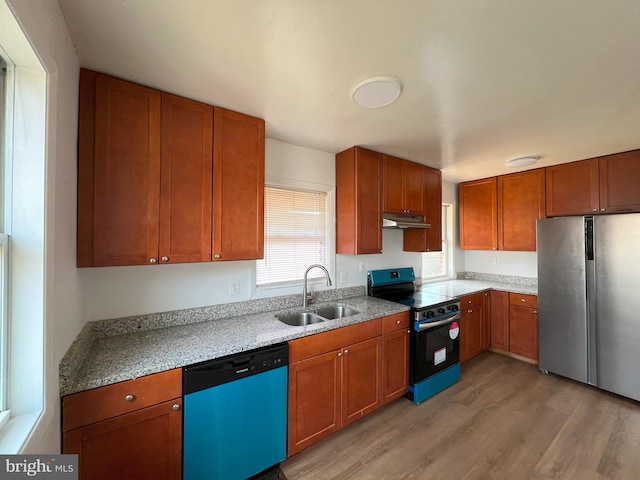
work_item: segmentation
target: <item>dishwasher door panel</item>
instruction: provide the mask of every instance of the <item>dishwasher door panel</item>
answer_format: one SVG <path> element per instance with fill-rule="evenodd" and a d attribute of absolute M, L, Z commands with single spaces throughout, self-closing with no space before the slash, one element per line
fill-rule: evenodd
<path fill-rule="evenodd" d="M 219 479 L 230 480 L 248 478 L 284 460 L 286 456 L 287 392 L 288 368 L 286 366 L 185 395 L 184 402 L 183 480 Z"/>

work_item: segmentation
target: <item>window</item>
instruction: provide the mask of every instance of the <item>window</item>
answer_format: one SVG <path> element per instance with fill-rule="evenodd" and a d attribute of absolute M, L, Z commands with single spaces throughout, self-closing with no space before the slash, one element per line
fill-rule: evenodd
<path fill-rule="evenodd" d="M 264 259 L 256 261 L 256 283 L 258 287 L 285 285 L 300 282 L 307 267 L 313 264 L 320 264 L 328 268 L 328 206 L 327 192 L 321 192 L 272 187 L 265 187 L 265 250 Z M 314 269 L 309 272 L 308 278 L 322 277 L 323 273 L 320 269 Z"/>
<path fill-rule="evenodd" d="M 438 252 L 427 252 L 422 254 L 422 280 L 427 281 L 453 277 L 453 224 L 452 205 L 446 204 L 442 204 L 442 251 Z"/>
<path fill-rule="evenodd" d="M 0 427 L 8 420 L 8 395 L 7 388 L 8 366 L 7 310 L 7 302 L 8 298 L 7 291 L 8 283 L 9 249 L 9 239 L 6 233 L 4 211 L 6 190 L 5 185 L 5 164 L 8 157 L 6 153 L 6 144 L 5 140 L 9 123 L 7 119 L 8 112 L 7 63 L 0 55 Z"/>

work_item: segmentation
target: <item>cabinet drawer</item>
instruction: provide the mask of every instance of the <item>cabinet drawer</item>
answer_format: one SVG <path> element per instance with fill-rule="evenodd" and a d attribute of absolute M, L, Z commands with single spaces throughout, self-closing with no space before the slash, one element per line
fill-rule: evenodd
<path fill-rule="evenodd" d="M 375 337 L 380 336 L 382 331 L 380 318 L 373 320 L 305 337 L 289 342 L 289 363 L 291 363 L 325 353 L 333 350 L 337 350 L 345 346 Z"/>
<path fill-rule="evenodd" d="M 537 308 L 537 296 L 533 295 L 513 293 L 509 293 L 509 301 L 510 305 L 519 306 L 524 306 L 532 308 Z"/>
<path fill-rule="evenodd" d="M 460 297 L 460 306 L 461 310 L 474 306 L 483 304 L 483 292 L 479 292 L 474 294 Z"/>
<path fill-rule="evenodd" d="M 409 327 L 409 312 L 407 311 L 388 316 L 382 318 L 382 327 L 383 333 L 387 333 L 401 329 L 405 329 Z"/>
<path fill-rule="evenodd" d="M 120 415 L 182 396 L 182 369 L 178 368 L 168 371 L 89 390 L 69 395 L 63 398 L 63 431 L 66 431 Z"/>

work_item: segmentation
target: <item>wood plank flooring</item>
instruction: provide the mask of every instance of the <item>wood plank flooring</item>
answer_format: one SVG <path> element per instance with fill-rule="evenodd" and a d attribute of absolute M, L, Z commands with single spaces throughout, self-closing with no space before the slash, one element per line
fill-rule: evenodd
<path fill-rule="evenodd" d="M 557 376 L 541 374 L 536 366 L 493 353 L 486 352 L 462 365 L 462 378 L 460 382 L 417 406 L 405 398 L 397 400 L 283 462 L 280 467 L 289 480 L 355 479 L 360 480 L 435 479 L 524 479 L 546 480 L 553 479 L 600 480 L 611 479 L 640 479 L 640 404 Z"/>

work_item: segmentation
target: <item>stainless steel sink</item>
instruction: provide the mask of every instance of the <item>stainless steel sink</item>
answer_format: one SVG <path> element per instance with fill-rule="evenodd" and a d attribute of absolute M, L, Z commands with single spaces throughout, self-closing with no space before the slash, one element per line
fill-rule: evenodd
<path fill-rule="evenodd" d="M 347 306 L 337 305 L 336 306 L 330 305 L 331 306 L 320 307 L 310 312 L 301 312 L 279 315 L 276 316 L 277 319 L 286 324 L 293 326 L 304 326 L 317 323 L 358 314 L 359 312 Z"/>
<path fill-rule="evenodd" d="M 277 316 L 278 320 L 286 324 L 293 326 L 303 326 L 323 322 L 325 319 L 311 312 L 301 312 L 297 313 L 287 314 Z"/>
<path fill-rule="evenodd" d="M 314 310 L 315 313 L 320 316 L 330 320 L 354 315 L 358 314 L 359 312 L 351 308 L 344 306 L 326 306 Z"/>

